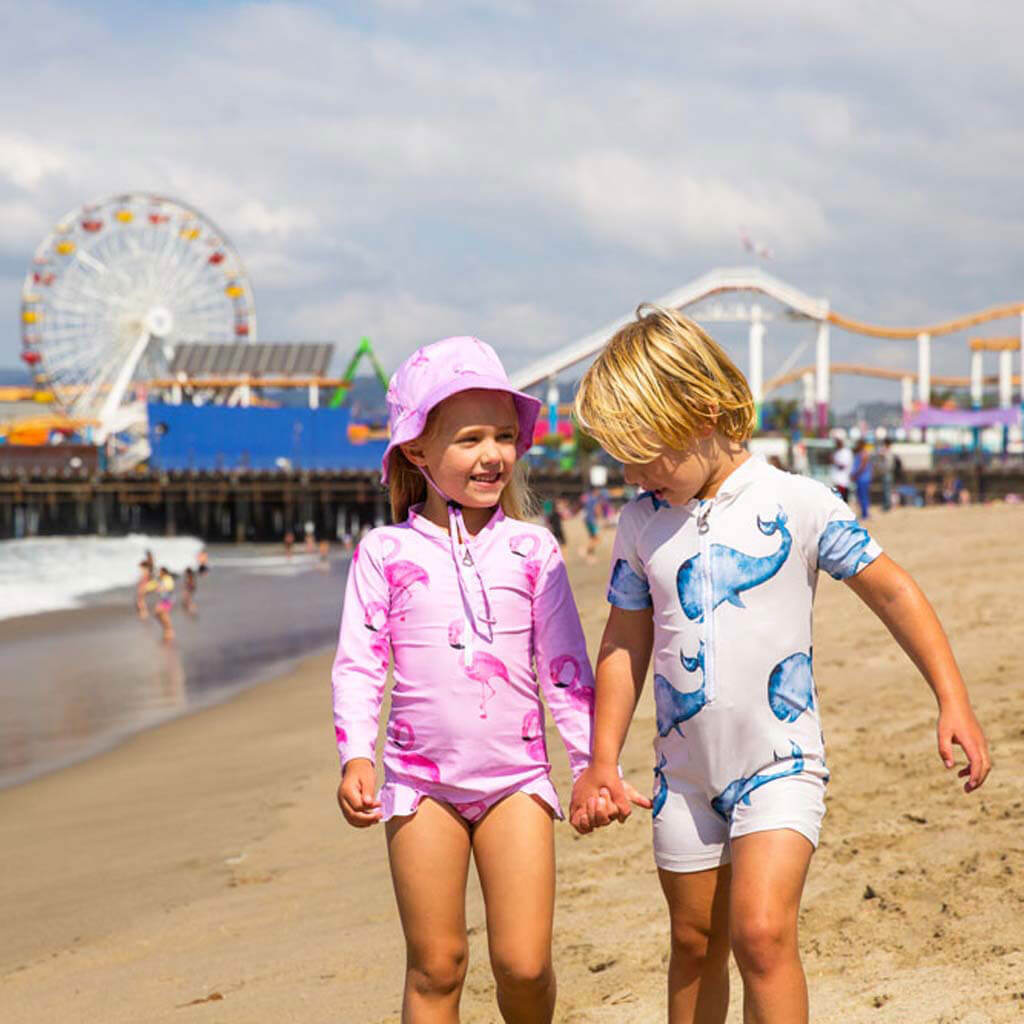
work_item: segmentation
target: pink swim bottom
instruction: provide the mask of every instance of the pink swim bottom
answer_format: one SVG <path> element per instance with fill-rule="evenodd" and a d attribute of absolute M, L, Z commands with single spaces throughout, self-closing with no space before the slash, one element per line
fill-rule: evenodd
<path fill-rule="evenodd" d="M 548 775 L 544 775 L 468 802 L 456 802 L 445 791 L 444 787 L 423 786 L 419 787 L 395 780 L 386 782 L 380 791 L 382 821 L 414 814 L 422 800 L 428 797 L 442 803 L 448 803 L 468 824 L 476 823 L 499 801 L 517 792 L 521 792 L 538 797 L 548 806 L 556 818 L 563 819 L 564 815 L 556 792 Z"/>

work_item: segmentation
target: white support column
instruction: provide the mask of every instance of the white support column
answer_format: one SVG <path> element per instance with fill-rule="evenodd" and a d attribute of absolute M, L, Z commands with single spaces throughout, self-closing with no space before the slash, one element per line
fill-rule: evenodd
<path fill-rule="evenodd" d="M 802 429 L 809 433 L 814 430 L 816 393 L 815 376 L 813 372 L 808 371 L 802 375 Z"/>
<path fill-rule="evenodd" d="M 999 351 L 999 408 L 1008 408 L 1012 406 L 1012 351 L 1008 350 Z"/>
<path fill-rule="evenodd" d="M 914 378 L 909 376 L 901 378 L 901 403 L 904 414 L 908 414 L 913 411 L 914 397 Z"/>
<path fill-rule="evenodd" d="M 827 429 L 828 421 L 828 411 L 830 403 L 830 328 L 828 321 L 820 321 L 818 325 L 816 349 L 816 369 L 815 378 L 818 428 L 820 433 L 824 434 Z"/>
<path fill-rule="evenodd" d="M 984 387 L 983 382 L 983 352 L 975 349 L 971 352 L 970 373 L 970 384 L 971 404 L 974 409 L 980 409 L 983 404 Z"/>
<path fill-rule="evenodd" d="M 246 408 L 250 406 L 251 396 L 251 390 L 248 380 L 238 389 L 239 402 L 240 407 Z"/>
<path fill-rule="evenodd" d="M 765 327 L 761 318 L 761 309 L 757 304 L 751 307 L 751 321 L 749 331 L 749 356 L 748 377 L 757 417 L 757 426 L 760 427 L 761 419 L 761 408 L 763 400 L 763 347 L 765 332 Z"/>
<path fill-rule="evenodd" d="M 930 359 L 930 335 L 926 332 L 921 332 L 918 336 L 918 400 L 925 406 L 929 405 L 931 388 Z"/>
<path fill-rule="evenodd" d="M 1019 396 L 1022 407 L 1024 407 L 1024 311 L 1021 315 L 1020 338 L 1020 394 Z"/>
<path fill-rule="evenodd" d="M 309 399 L 308 402 L 310 409 L 317 409 L 319 406 L 319 387 L 315 384 L 310 384 L 308 388 Z"/>

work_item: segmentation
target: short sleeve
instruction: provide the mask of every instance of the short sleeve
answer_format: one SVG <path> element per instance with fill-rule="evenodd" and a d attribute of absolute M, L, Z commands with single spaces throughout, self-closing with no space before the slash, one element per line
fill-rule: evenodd
<path fill-rule="evenodd" d="M 882 553 L 882 548 L 870 535 L 864 526 L 858 522 L 849 506 L 834 492 L 821 486 L 815 510 L 815 527 L 808 554 L 810 563 L 838 580 L 846 580 L 860 572 Z"/>
<path fill-rule="evenodd" d="M 653 606 L 645 567 L 637 554 L 637 539 L 639 534 L 638 505 L 631 502 L 621 513 L 613 547 L 611 572 L 608 586 L 607 601 L 614 606 L 626 610 L 641 610 Z"/>

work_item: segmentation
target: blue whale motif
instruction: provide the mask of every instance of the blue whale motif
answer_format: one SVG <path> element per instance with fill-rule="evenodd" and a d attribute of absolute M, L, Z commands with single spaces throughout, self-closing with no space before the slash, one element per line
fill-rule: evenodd
<path fill-rule="evenodd" d="M 645 491 L 638 495 L 636 500 L 640 501 L 647 498 L 651 500 L 654 510 L 657 511 L 663 508 L 670 508 L 670 503 L 663 499 L 659 499 L 653 491 Z"/>
<path fill-rule="evenodd" d="M 655 783 L 655 789 L 652 800 L 652 817 L 656 817 L 663 807 L 667 798 L 668 788 L 664 773 L 664 769 L 667 763 L 665 756 L 662 753 L 657 764 L 654 769 Z"/>
<path fill-rule="evenodd" d="M 818 543 L 818 565 L 836 580 L 844 580 L 856 574 L 863 565 L 869 564 L 874 558 L 867 552 L 872 540 L 866 529 L 854 520 L 831 521 L 823 531 Z"/>
<path fill-rule="evenodd" d="M 619 558 L 614 565 L 609 585 L 608 598 L 609 602 L 617 607 L 627 610 L 642 610 L 652 605 L 648 583 L 632 569 L 625 559 Z"/>
<path fill-rule="evenodd" d="M 697 690 L 682 692 L 673 687 L 667 678 L 659 674 L 655 674 L 654 679 L 657 729 L 660 736 L 665 737 L 674 729 L 680 736 L 684 736 L 680 725 L 698 713 L 707 704 L 704 659 L 704 642 L 701 640 L 697 655 L 689 659 L 681 652 L 680 656 L 683 667 L 689 673 L 701 672 L 701 685 Z"/>
<path fill-rule="evenodd" d="M 713 610 L 726 601 L 739 608 L 745 608 L 739 593 L 759 585 L 772 578 L 787 560 L 792 544 L 792 537 L 786 526 L 787 518 L 781 508 L 774 520 L 767 521 L 757 518 L 758 529 L 767 537 L 779 532 L 781 541 L 778 550 L 773 554 L 761 557 L 749 555 L 721 544 L 712 544 L 710 550 Z M 702 599 L 702 555 L 698 553 L 683 563 L 677 573 L 677 590 L 682 609 L 688 620 L 704 622 L 705 610 Z"/>
<path fill-rule="evenodd" d="M 739 803 L 750 805 L 750 795 L 756 789 L 775 779 L 798 774 L 804 770 L 803 750 L 791 740 L 791 748 L 792 766 L 773 774 L 758 774 L 748 777 L 742 777 L 733 781 L 716 797 L 711 800 L 712 809 L 726 821 L 730 820 L 735 806 Z M 784 760 L 776 755 L 774 761 Z"/>
<path fill-rule="evenodd" d="M 780 721 L 793 722 L 805 711 L 814 707 L 815 697 L 811 653 L 797 652 L 780 661 L 771 671 L 768 682 L 768 700 L 772 711 Z"/>

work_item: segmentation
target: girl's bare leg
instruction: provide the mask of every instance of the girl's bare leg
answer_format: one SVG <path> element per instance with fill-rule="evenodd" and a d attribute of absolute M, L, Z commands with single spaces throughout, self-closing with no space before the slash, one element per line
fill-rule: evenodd
<path fill-rule="evenodd" d="M 679 873 L 659 869 L 659 877 L 669 910 L 671 929 L 671 947 L 668 980 L 669 1024 L 722 1024 L 726 1019 L 729 997 L 728 959 L 729 955 L 729 907 L 730 865 L 697 872 Z"/>
<path fill-rule="evenodd" d="M 556 996 L 556 982 L 551 960 L 555 875 L 552 814 L 543 802 L 518 792 L 496 804 L 473 829 L 473 849 L 486 905 L 489 952 L 496 983 L 498 1007 L 506 1024 L 548 1024 L 552 1019 Z"/>
<path fill-rule="evenodd" d="M 805 1024 L 808 1020 L 808 1002 L 806 982 L 799 955 L 797 930 L 799 905 L 813 849 L 808 839 L 793 830 L 782 829 L 750 834 L 732 840 L 732 881 L 730 895 L 730 931 L 733 951 L 744 982 L 744 1024 Z"/>
<path fill-rule="evenodd" d="M 466 971 L 468 951 L 465 918 L 465 894 L 470 848 L 469 828 L 450 807 L 425 798 L 414 815 L 388 820 L 386 827 L 391 873 L 407 948 L 407 962 L 401 1024 L 457 1024 L 459 1002 Z"/>

